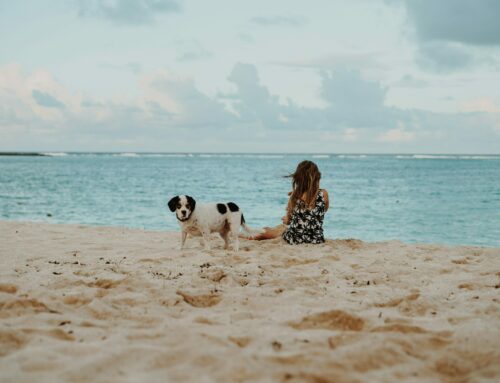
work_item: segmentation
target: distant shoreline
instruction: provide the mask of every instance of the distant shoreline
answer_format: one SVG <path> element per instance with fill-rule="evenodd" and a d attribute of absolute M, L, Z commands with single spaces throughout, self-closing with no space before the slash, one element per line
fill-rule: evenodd
<path fill-rule="evenodd" d="M 35 152 L 0 152 L 0 156 L 47 156 L 46 154 Z"/>
<path fill-rule="evenodd" d="M 27 152 L 20 151 L 4 152 L 0 151 L 0 156 L 20 156 L 43 157 L 80 156 L 90 155 L 103 156 L 109 155 L 131 157 L 147 156 L 188 157 L 232 156 L 297 156 L 302 155 L 320 159 L 321 158 L 337 157 L 341 158 L 360 157 L 390 157 L 403 158 L 426 159 L 472 159 L 491 158 L 493 159 L 500 158 L 500 153 L 494 154 L 468 153 L 263 153 L 252 152 L 244 153 L 216 152 L 135 152 L 70 152 L 53 152 L 49 151 L 45 152 L 37 152 L 33 151 Z"/>

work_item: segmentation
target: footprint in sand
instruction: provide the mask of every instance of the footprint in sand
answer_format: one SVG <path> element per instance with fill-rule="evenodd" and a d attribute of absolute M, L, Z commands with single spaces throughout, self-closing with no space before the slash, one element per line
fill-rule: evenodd
<path fill-rule="evenodd" d="M 462 289 L 473 290 L 475 289 L 474 285 L 470 283 L 463 283 L 458 285 L 458 288 Z"/>
<path fill-rule="evenodd" d="M 451 261 L 452 263 L 457 264 L 469 264 L 469 262 L 466 258 L 463 258 L 459 259 L 455 259 Z"/>
<path fill-rule="evenodd" d="M 196 323 L 210 325 L 216 325 L 220 324 L 220 323 L 209 318 L 201 316 L 197 317 L 193 320 Z"/>
<path fill-rule="evenodd" d="M 33 336 L 39 335 L 53 337 L 60 340 L 69 341 L 73 341 L 75 340 L 74 336 L 59 329 L 46 330 L 32 329 L 24 329 L 18 330 L 13 329 L 9 330 L 0 330 L 0 357 L 5 356 L 25 346 Z"/>
<path fill-rule="evenodd" d="M 119 280 L 99 279 L 94 282 L 90 282 L 86 284 L 89 287 L 96 287 L 100 288 L 107 289 L 113 288 L 117 286 L 124 281 L 123 280 Z"/>
<path fill-rule="evenodd" d="M 388 301 L 387 302 L 377 303 L 374 304 L 375 307 L 386 308 L 397 307 L 400 312 L 407 315 L 425 315 L 432 307 L 421 300 L 419 300 L 420 295 L 419 291 L 415 289 L 408 295 L 400 298 L 396 298 Z"/>
<path fill-rule="evenodd" d="M 346 330 L 357 331 L 361 331 L 365 325 L 365 321 L 360 317 L 353 315 L 341 310 L 331 310 L 333 311 L 322 312 L 304 317 L 298 322 L 289 322 L 288 324 L 292 327 L 299 330 L 310 329 Z"/>
<path fill-rule="evenodd" d="M 434 367 L 435 371 L 450 381 L 468 381 L 469 375 L 473 373 L 475 377 L 494 378 L 498 371 L 498 367 L 500 364 L 500 357 L 497 353 L 473 352 L 472 351 L 456 350 L 450 349 L 447 354 L 436 361 Z"/>
<path fill-rule="evenodd" d="M 240 273 L 238 274 L 232 273 L 231 276 L 234 281 L 238 283 L 241 287 L 248 285 L 250 282 L 249 274 L 245 272 L 244 273 Z"/>
<path fill-rule="evenodd" d="M 342 346 L 351 344 L 359 340 L 361 336 L 364 336 L 362 334 L 358 333 L 345 333 L 343 332 L 337 335 L 328 337 L 327 342 L 328 340 L 328 345 L 330 349 L 334 349 L 338 348 Z"/>
<path fill-rule="evenodd" d="M 242 348 L 246 347 L 249 343 L 250 343 L 251 339 L 250 337 L 242 337 L 228 336 L 228 340 L 229 340 L 237 345 Z"/>
<path fill-rule="evenodd" d="M 1 285 L 0 283 L 0 292 L 11 294 L 15 294 L 16 293 L 18 289 L 17 286 L 16 286 L 12 284 L 6 284 L 2 283 Z"/>
<path fill-rule="evenodd" d="M 89 304 L 92 300 L 92 298 L 79 295 L 67 295 L 63 300 L 64 303 L 69 305 L 76 306 L 81 306 Z"/>
<path fill-rule="evenodd" d="M 140 261 L 139 262 L 151 263 L 160 264 L 161 262 L 161 261 L 157 259 L 147 258 L 143 258 L 138 260 Z"/>
<path fill-rule="evenodd" d="M 66 332 L 61 329 L 57 328 L 51 330 L 29 329 L 23 329 L 22 332 L 26 334 L 33 335 L 39 335 L 52 337 L 60 340 L 69 341 L 74 341 L 75 337 L 71 334 Z"/>
<path fill-rule="evenodd" d="M 35 299 L 15 299 L 8 301 L 0 302 L 0 317 L 4 317 L 17 316 L 29 314 L 34 312 L 37 313 L 44 312 L 53 313 L 57 313 L 57 311 L 49 309 L 45 304 Z"/>
<path fill-rule="evenodd" d="M 7 355 L 12 352 L 17 350 L 21 348 L 28 342 L 27 337 L 18 331 L 11 329 L 13 330 L 0 330 L 0 357 Z"/>
<path fill-rule="evenodd" d="M 213 282 L 220 282 L 225 276 L 226 278 L 226 274 L 223 269 L 215 267 L 213 268 L 202 268 L 199 273 L 200 278 L 207 279 Z"/>
<path fill-rule="evenodd" d="M 396 298 L 386 302 L 382 303 L 375 303 L 374 306 L 377 307 L 394 307 L 398 306 L 402 303 L 404 302 L 408 302 L 417 300 L 420 296 L 420 294 L 418 291 L 414 291 L 410 295 L 400 298 Z"/>
<path fill-rule="evenodd" d="M 179 291 L 175 292 L 182 297 L 186 303 L 190 304 L 191 306 L 200 308 L 209 307 L 213 306 L 219 303 L 222 299 L 221 295 L 214 292 L 198 294 L 196 293 L 190 293 L 183 291 Z"/>

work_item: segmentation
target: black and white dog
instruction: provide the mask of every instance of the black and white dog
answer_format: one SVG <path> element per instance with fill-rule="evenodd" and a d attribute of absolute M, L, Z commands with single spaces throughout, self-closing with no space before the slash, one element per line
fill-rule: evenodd
<path fill-rule="evenodd" d="M 183 195 L 173 197 L 167 204 L 171 212 L 176 212 L 176 217 L 182 230 L 181 245 L 181 249 L 183 248 L 188 234 L 195 236 L 202 236 L 206 250 L 210 250 L 209 235 L 214 232 L 218 232 L 221 236 L 225 243 L 224 249 L 229 248 L 229 239 L 231 238 L 235 252 L 239 250 L 239 239 L 240 225 L 247 233 L 254 234 L 258 232 L 251 229 L 245 224 L 245 220 L 243 214 L 235 203 L 231 202 L 225 203 L 197 203 L 191 196 Z"/>

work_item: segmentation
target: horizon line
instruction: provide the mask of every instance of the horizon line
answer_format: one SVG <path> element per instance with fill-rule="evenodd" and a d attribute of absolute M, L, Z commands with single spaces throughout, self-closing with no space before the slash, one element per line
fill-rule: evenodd
<path fill-rule="evenodd" d="M 128 153 L 135 154 L 177 154 L 182 155 L 219 154 L 228 155 L 232 154 L 255 155 L 339 155 L 444 155 L 466 156 L 469 155 L 494 156 L 500 155 L 500 153 L 486 153 L 456 152 L 248 152 L 198 151 L 135 151 L 131 150 L 113 151 L 76 151 L 54 150 L 47 150 L 31 151 L 0 151 L 0 155 L 23 155 L 42 156 L 46 154 L 54 154 L 58 153 L 71 154 L 124 154 Z"/>

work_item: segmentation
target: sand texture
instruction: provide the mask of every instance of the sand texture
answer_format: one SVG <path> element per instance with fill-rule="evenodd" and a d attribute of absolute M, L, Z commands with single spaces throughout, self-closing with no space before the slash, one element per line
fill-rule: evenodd
<path fill-rule="evenodd" d="M 178 250 L 180 234 L 121 229 L 11 222 L 0 222 L 0 378 L 1 382 L 250 382 L 498 382 L 500 378 L 500 249 L 430 245 L 409 245 L 399 242 L 365 243 L 358 240 L 329 240 L 323 245 L 288 246 L 276 240 L 264 242 L 242 241 L 239 253 L 222 250 L 223 240 L 214 237 L 211 252 L 205 252 L 197 239 L 188 239 L 186 250 Z"/>

